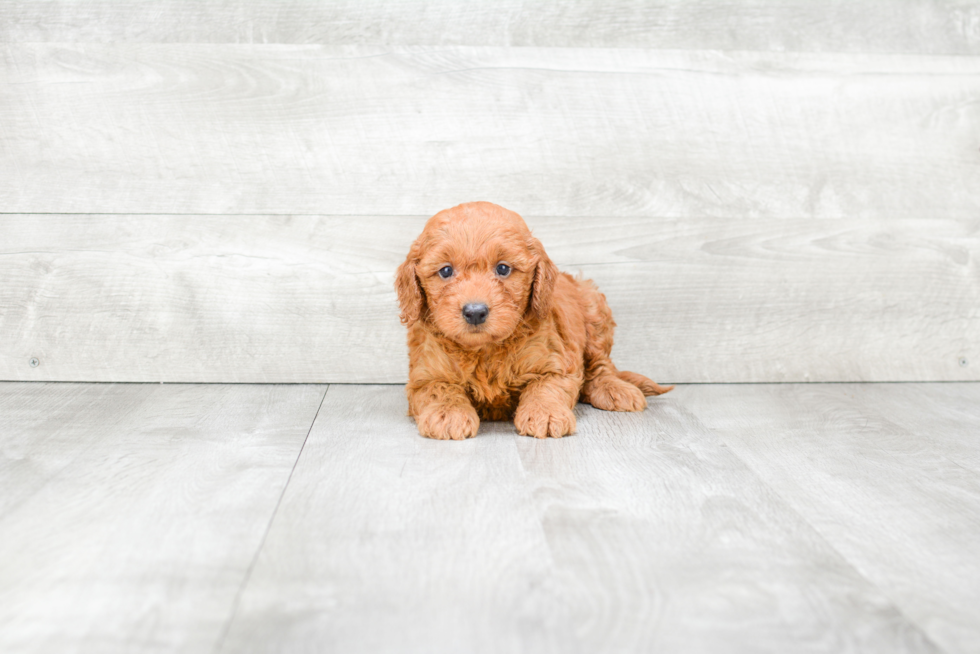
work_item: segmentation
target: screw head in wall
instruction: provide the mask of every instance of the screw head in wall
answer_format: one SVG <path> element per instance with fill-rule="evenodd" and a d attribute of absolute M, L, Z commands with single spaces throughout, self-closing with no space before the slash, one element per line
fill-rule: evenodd
<path fill-rule="evenodd" d="M 39 366 L 39 359 L 35 357 L 31 357 L 29 361 L 29 365 L 33 368 L 35 368 Z"/>
<path fill-rule="evenodd" d="M 962 357 L 960 358 L 959 359 L 959 366 L 964 367 L 968 366 L 969 362 L 967 358 L 966 357 Z"/>

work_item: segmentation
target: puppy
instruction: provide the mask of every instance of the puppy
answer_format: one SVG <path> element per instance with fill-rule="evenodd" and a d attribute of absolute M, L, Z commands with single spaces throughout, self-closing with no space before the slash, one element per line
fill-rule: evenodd
<path fill-rule="evenodd" d="M 480 420 L 513 419 L 518 433 L 539 438 L 560 437 L 576 431 L 573 409 L 579 400 L 608 411 L 642 411 L 646 406 L 645 396 L 662 394 L 670 390 L 637 373 L 619 371 L 610 359 L 615 324 L 605 299 L 592 282 L 561 274 L 518 214 L 491 203 L 475 201 L 433 215 L 397 270 L 395 284 L 403 322 L 408 328 L 409 361 L 408 406 L 422 436 L 437 439 L 463 439 L 476 436 Z"/>

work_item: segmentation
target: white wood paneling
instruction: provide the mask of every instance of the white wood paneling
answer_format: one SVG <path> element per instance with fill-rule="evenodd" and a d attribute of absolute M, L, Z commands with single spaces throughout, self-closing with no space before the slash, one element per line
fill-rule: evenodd
<path fill-rule="evenodd" d="M 94 381 L 300 382 L 311 379 L 341 381 L 396 381 L 407 377 L 404 328 L 400 326 L 392 279 L 399 247 L 403 259 L 414 235 L 388 241 L 378 222 L 314 217 L 120 216 L 2 217 L 6 254 L 0 258 L 6 284 L 0 285 L 1 333 L 5 347 L 0 348 L 12 372 L 0 378 L 27 379 L 76 379 Z M 41 360 L 37 369 L 27 365 L 32 356 Z M 372 243 L 371 235 L 381 235 L 380 249 Z"/>
<path fill-rule="evenodd" d="M 980 385 L 914 385 L 864 385 L 778 386 L 766 387 L 703 386 L 684 389 L 687 407 L 820 533 L 839 552 L 947 652 L 977 652 L 980 645 L 980 559 L 976 555 L 976 543 L 980 541 L 980 411 Z"/>
<path fill-rule="evenodd" d="M 657 400 L 642 414 L 613 414 L 579 406 L 579 434 L 561 440 L 538 441 L 517 436 L 509 423 L 484 423 L 477 438 L 459 443 L 427 441 L 417 436 L 401 388 L 331 386 L 233 618 L 221 651 L 228 652 L 649 652 L 847 652 L 852 651 L 937 652 L 932 642 L 712 435 L 684 407 L 686 387 Z"/>
<path fill-rule="evenodd" d="M 309 43 L 331 44 L 628 47 L 743 50 L 881 52 L 936 54 L 980 54 L 980 6 L 960 0 L 821 0 L 651 0 L 541 0 L 533 2 L 502 0 L 491 4 L 450 0 L 421 0 L 390 2 L 377 0 L 157 0 L 151 3 L 138 0 L 0 0 L 0 42 L 112 42 Z"/>
<path fill-rule="evenodd" d="M 577 48 L 503 48 L 189 44 L 155 45 L 7 44 L 0 49 L 0 207 L 7 212 L 207 213 L 428 214 L 464 201 L 486 198 L 528 215 L 618 215 L 847 218 L 920 217 L 973 218 L 980 212 L 979 132 L 980 57 L 812 54 Z"/>
<path fill-rule="evenodd" d="M 8 384 L 0 384 L 0 650 L 6 653 L 91 652 L 105 653 L 162 652 L 203 653 L 212 651 L 230 615 L 235 598 L 258 549 L 326 389 L 319 386 L 242 386 Z"/>
<path fill-rule="evenodd" d="M 425 221 L 425 217 L 229 216 L 75 216 L 7 215 L 0 224 L 0 379 L 35 380 L 286 382 L 401 382 L 408 375 L 404 328 L 398 322 L 392 274 Z M 980 331 L 980 222 L 941 219 L 755 220 L 526 217 L 554 260 L 565 270 L 594 278 L 608 297 L 618 323 L 614 361 L 664 382 L 978 380 Z"/>

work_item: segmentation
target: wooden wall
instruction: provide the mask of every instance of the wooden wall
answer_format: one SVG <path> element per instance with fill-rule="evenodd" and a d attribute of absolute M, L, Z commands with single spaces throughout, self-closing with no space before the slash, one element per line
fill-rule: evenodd
<path fill-rule="evenodd" d="M 815 3 L 803 0 L 495 3 L 493 8 L 448 0 L 421 3 L 194 0 L 0 1 L 0 379 L 105 381 L 392 382 L 404 381 L 407 363 L 392 285 L 393 272 L 428 215 L 463 201 L 489 199 L 522 213 L 561 267 L 594 278 L 608 296 L 619 323 L 614 360 L 664 382 L 979 380 L 980 361 L 980 4 L 918 0 Z"/>

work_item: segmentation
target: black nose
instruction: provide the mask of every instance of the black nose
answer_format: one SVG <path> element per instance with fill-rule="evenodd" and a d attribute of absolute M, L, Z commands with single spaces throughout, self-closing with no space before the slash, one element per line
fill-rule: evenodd
<path fill-rule="evenodd" d="M 482 324 L 486 319 L 489 313 L 489 309 L 486 304 L 478 303 L 465 304 L 462 310 L 462 313 L 467 323 L 474 325 Z"/>

